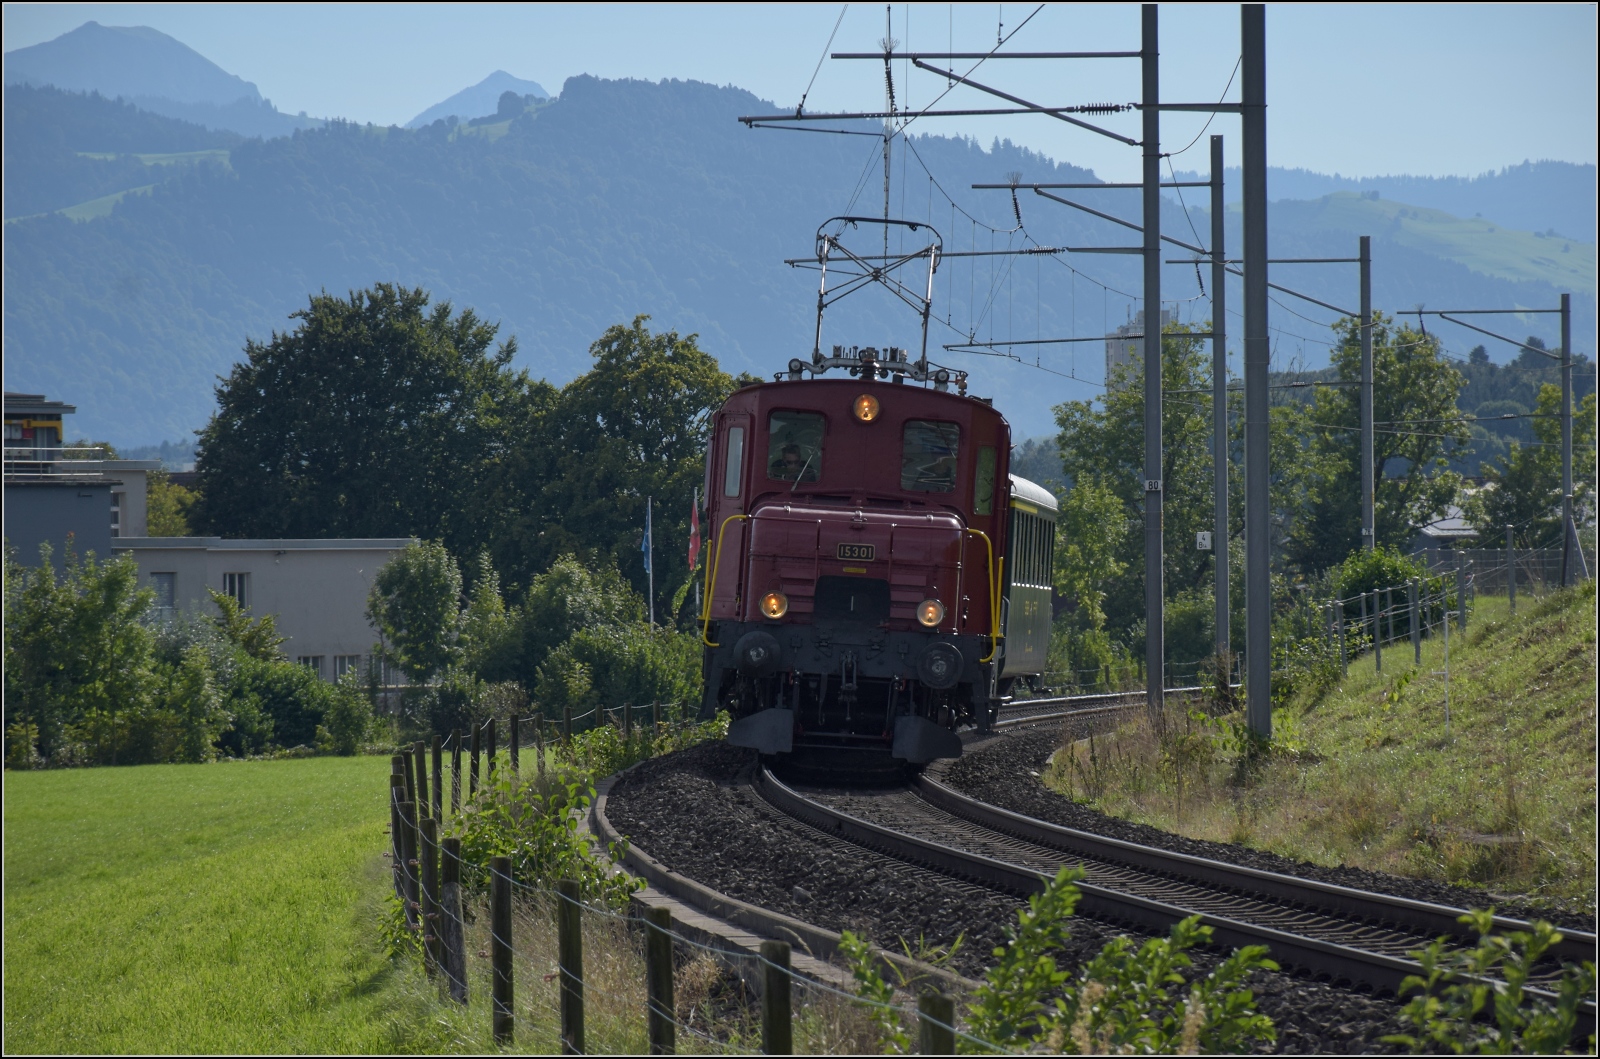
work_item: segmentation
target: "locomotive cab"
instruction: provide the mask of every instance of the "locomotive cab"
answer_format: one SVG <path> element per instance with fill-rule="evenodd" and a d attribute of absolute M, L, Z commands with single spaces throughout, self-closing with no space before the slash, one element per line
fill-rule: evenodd
<path fill-rule="evenodd" d="M 1009 426 L 988 402 L 957 393 L 890 382 L 868 366 L 855 379 L 791 379 L 749 386 L 732 395 L 715 416 L 706 470 L 707 558 L 702 624 L 704 680 L 703 718 L 730 711 L 729 742 L 775 755 L 808 748 L 829 755 L 868 754 L 915 764 L 961 754 L 958 727 L 987 725 L 1011 680 L 1042 671 L 1049 626 L 1049 568 L 1055 503 L 1047 491 L 1008 475 Z M 1013 555 L 1023 560 L 1015 572 L 1006 568 Z"/>

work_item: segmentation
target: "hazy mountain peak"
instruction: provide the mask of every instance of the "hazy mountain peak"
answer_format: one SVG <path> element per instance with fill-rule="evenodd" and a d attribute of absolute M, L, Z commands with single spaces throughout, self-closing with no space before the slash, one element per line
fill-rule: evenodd
<path fill-rule="evenodd" d="M 463 121 L 496 113 L 499 99 L 504 92 L 511 91 L 523 96 L 532 95 L 542 99 L 549 99 L 549 93 L 536 82 L 519 79 L 502 70 L 497 70 L 480 82 L 455 94 L 425 110 L 407 123 L 406 128 L 420 128 L 438 120 L 454 116 Z"/>
<path fill-rule="evenodd" d="M 97 91 L 109 98 L 160 98 L 182 103 L 225 107 L 240 100 L 261 103 L 257 86 L 229 73 L 178 40 L 147 26 L 111 27 L 91 21 L 53 40 L 4 53 L 4 82 L 50 85 L 69 91 Z"/>

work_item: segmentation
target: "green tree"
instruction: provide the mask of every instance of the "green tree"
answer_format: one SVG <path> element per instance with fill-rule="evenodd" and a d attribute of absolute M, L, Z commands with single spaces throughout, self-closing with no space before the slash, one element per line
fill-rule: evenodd
<path fill-rule="evenodd" d="M 421 684 L 454 663 L 459 654 L 460 610 L 463 583 L 458 565 L 441 541 L 414 541 L 378 570 L 368 601 L 367 616 L 380 635 L 382 656 L 403 670 L 411 682 Z"/>
<path fill-rule="evenodd" d="M 153 598 L 150 590 L 138 587 L 138 569 L 129 555 L 99 563 L 92 553 L 81 558 L 68 546 L 63 576 L 57 577 L 48 545 L 41 545 L 39 566 L 23 567 L 7 549 L 5 568 L 4 707 L 7 728 L 19 722 L 37 726 L 40 753 L 51 757 L 73 730 L 97 732 L 111 762 L 117 760 L 118 740 L 127 719 L 125 715 L 147 701 L 153 675 L 153 638 L 142 620 Z"/>
<path fill-rule="evenodd" d="M 268 614 L 252 621 L 247 611 L 232 597 L 208 588 L 211 600 L 218 610 L 218 617 L 209 619 L 222 638 L 253 658 L 269 661 L 285 658 L 280 649 L 286 638 L 276 634 L 275 616 Z"/>
<path fill-rule="evenodd" d="M 291 317 L 299 322 L 293 331 L 246 343 L 246 357 L 217 388 L 217 410 L 200 435 L 198 462 L 200 492 L 189 519 L 201 533 L 238 537 L 416 537 L 444 540 L 459 554 L 471 554 L 500 516 L 482 487 L 490 467 L 508 448 L 521 443 L 519 413 L 529 384 L 525 373 L 513 371 L 514 338 L 494 346 L 496 328 L 467 309 L 456 315 L 448 302 L 430 308 L 427 292 L 381 283 L 343 298 L 321 293 Z"/>
<path fill-rule="evenodd" d="M 182 486 L 172 483 L 166 472 L 158 470 L 150 473 L 147 482 L 147 532 L 149 536 L 159 537 L 170 536 L 189 536 L 191 532 L 188 520 L 189 512 L 195 501 L 195 493 Z"/>
<path fill-rule="evenodd" d="M 1560 387 L 1546 382 L 1539 391 L 1532 426 L 1534 440 L 1530 445 L 1511 440 L 1508 453 L 1494 464 L 1483 464 L 1482 471 L 1487 483 L 1468 503 L 1468 516 L 1490 539 L 1498 539 L 1495 532 L 1508 524 L 1517 528 L 1519 540 L 1526 546 L 1560 545 L 1562 516 Z M 1595 492 L 1596 448 L 1596 397 L 1591 392 L 1574 409 L 1572 434 L 1575 507 L 1581 512 L 1591 506 Z"/>
<path fill-rule="evenodd" d="M 1055 407 L 1063 471 L 1074 487 L 1067 495 L 1068 510 L 1062 514 L 1062 567 L 1069 581 L 1061 586 L 1081 608 L 1098 594 L 1109 629 L 1132 639 L 1142 639 L 1143 591 L 1143 535 L 1126 529 L 1144 518 L 1143 401 L 1142 372 L 1136 365 L 1110 381 L 1102 402 L 1072 401 Z M 1162 484 L 1167 598 L 1204 586 L 1212 567 L 1209 555 L 1195 550 L 1195 532 L 1212 527 L 1212 468 L 1209 402 L 1210 369 L 1201 338 L 1189 337 L 1190 325 L 1170 324 L 1163 342 L 1163 447 Z M 1108 563 L 1135 576 L 1095 577 L 1095 568 Z M 1089 488 L 1080 501 L 1090 506 L 1075 513 L 1073 495 L 1081 481 Z"/>
<path fill-rule="evenodd" d="M 535 570 L 568 551 L 600 564 L 616 566 L 641 595 L 647 586 L 641 546 L 647 497 L 654 497 L 656 614 L 662 619 L 675 590 L 688 578 L 687 549 L 689 511 L 695 487 L 701 483 L 709 414 L 734 388 L 734 380 L 690 337 L 671 331 L 652 334 L 645 325 L 649 317 L 641 315 L 630 326 L 614 325 L 591 347 L 595 367 L 565 387 L 547 419 L 552 473 L 545 483 L 539 509 L 550 517 L 530 559 Z"/>
<path fill-rule="evenodd" d="M 1373 329 L 1374 429 L 1373 465 L 1376 545 L 1399 546 L 1407 543 L 1417 528 L 1443 515 L 1459 490 L 1460 477 L 1444 470 L 1452 449 L 1469 441 L 1468 424 L 1456 405 L 1464 379 L 1446 359 L 1436 338 L 1377 313 Z M 1326 569 L 1360 546 L 1360 479 L 1359 386 L 1319 387 L 1302 420 L 1310 439 L 1307 447 L 1304 504 L 1298 505 L 1288 530 L 1287 552 L 1292 562 L 1307 573 Z M 1345 318 L 1333 327 L 1339 339 L 1331 355 L 1340 382 L 1352 385 L 1360 381 L 1360 329 L 1358 321 Z"/>
<path fill-rule="evenodd" d="M 612 566 L 591 567 L 570 553 L 557 558 L 546 571 L 535 577 L 529 587 L 521 613 L 521 645 L 517 677 L 527 689 L 539 686 L 539 671 L 549 653 L 582 630 L 644 621 L 644 602 Z"/>

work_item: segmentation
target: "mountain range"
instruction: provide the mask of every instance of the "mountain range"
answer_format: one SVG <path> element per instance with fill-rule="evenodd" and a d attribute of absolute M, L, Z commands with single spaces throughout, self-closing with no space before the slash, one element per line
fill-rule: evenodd
<path fill-rule="evenodd" d="M 811 255 L 817 226 L 832 215 L 882 213 L 881 143 L 862 136 L 798 136 L 741 127 L 736 116 L 775 109 L 747 91 L 698 83 L 568 79 L 557 98 L 501 72 L 417 117 L 411 130 L 335 121 L 283 135 L 245 135 L 154 113 L 121 90 L 10 84 L 5 91 L 4 332 L 7 388 L 46 392 L 77 404 L 79 431 L 130 445 L 187 435 L 208 417 L 215 378 L 240 356 L 246 337 L 265 340 L 319 289 L 340 293 L 385 279 L 418 286 L 492 320 L 518 339 L 520 364 L 559 383 L 585 369 L 588 346 L 608 325 L 650 313 L 653 326 L 695 333 L 729 370 L 769 373 L 811 350 L 817 274 L 783 263 Z M 974 388 L 1006 411 L 1021 437 L 1051 430 L 1050 405 L 1094 394 L 1104 368 L 1100 337 L 1131 317 L 1140 285 L 1136 258 L 1072 253 L 988 257 L 989 250 L 1128 244 L 1126 229 L 1025 193 L 970 191 L 979 182 L 1093 182 L 1092 172 L 1005 143 L 923 135 L 898 142 L 891 161 L 891 212 L 937 228 L 948 254 L 936 276 L 931 355 L 973 375 Z M 1490 211 L 1531 178 L 1558 188 L 1568 175 L 1540 163 L 1465 182 L 1474 210 L 1438 206 L 1457 184 L 1412 182 L 1409 202 L 1373 186 L 1273 205 L 1273 256 L 1349 256 L 1357 233 L 1373 235 L 1376 304 L 1384 308 L 1553 305 L 1561 289 L 1574 292 L 1576 335 L 1594 333 L 1595 246 L 1571 231 L 1585 204 L 1552 199 L 1540 230 L 1520 230 Z M 917 318 L 882 292 L 858 295 L 828 309 L 823 343 L 918 345 Z M 1325 364 L 1331 312 L 1275 294 L 1275 367 Z M 1355 304 L 1355 270 L 1331 265 L 1274 277 L 1334 306 Z M 1162 299 L 1185 321 L 1204 321 L 1209 274 L 1169 267 Z M 1187 240 L 1210 224 L 1194 198 L 1166 203 L 1162 228 Z M 1116 191 L 1074 193 L 1086 205 L 1136 221 L 1136 203 Z M 1520 317 L 1507 328 L 1555 342 L 1550 317 Z M 883 252 L 882 237 L 864 225 L 846 235 L 860 252 Z M 887 249 L 911 251 L 927 234 L 896 235 Z M 436 118 L 482 108 L 484 116 L 456 125 Z M 1236 209 L 1228 212 L 1230 247 L 1240 247 Z M 504 91 L 523 98 L 512 111 L 498 111 Z M 1490 348 L 1503 361 L 1516 349 Z"/>

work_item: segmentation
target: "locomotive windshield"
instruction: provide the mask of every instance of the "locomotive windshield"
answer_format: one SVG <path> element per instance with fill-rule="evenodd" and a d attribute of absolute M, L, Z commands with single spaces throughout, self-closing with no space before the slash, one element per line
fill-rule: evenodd
<path fill-rule="evenodd" d="M 910 491 L 937 492 L 953 492 L 955 488 L 957 461 L 960 444 L 960 426 L 954 423 L 924 420 L 907 420 L 903 434 L 901 488 Z"/>
<path fill-rule="evenodd" d="M 825 427 L 823 418 L 820 414 L 789 411 L 774 411 L 769 419 L 769 478 L 794 482 L 814 482 L 819 478 L 821 467 L 821 450 Z"/>

